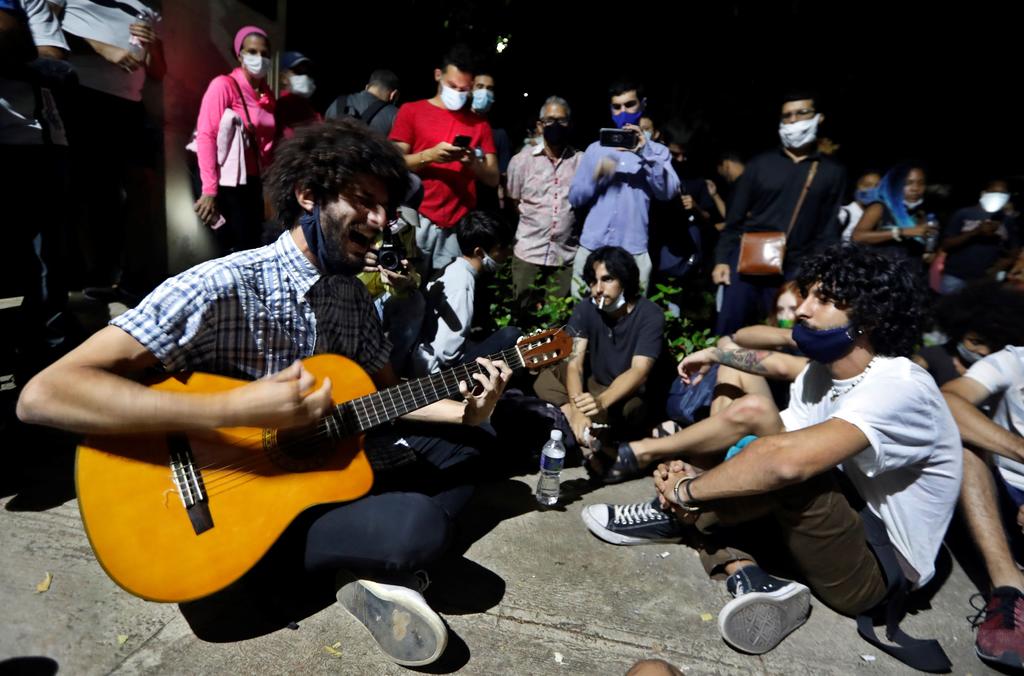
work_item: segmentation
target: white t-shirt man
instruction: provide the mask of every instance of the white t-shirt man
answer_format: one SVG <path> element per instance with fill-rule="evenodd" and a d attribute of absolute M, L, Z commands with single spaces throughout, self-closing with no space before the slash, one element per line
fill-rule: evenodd
<path fill-rule="evenodd" d="M 993 412 L 992 420 L 1001 427 L 1019 436 L 1024 436 L 1024 347 L 1016 346 L 1009 346 L 986 357 L 972 365 L 965 375 L 983 386 L 991 396 L 989 403 Z M 993 454 L 994 461 L 1005 481 L 1016 489 L 1024 490 L 1024 464 L 1002 456 Z"/>
<path fill-rule="evenodd" d="M 826 366 L 812 361 L 791 386 L 790 406 L 780 414 L 787 431 L 794 431 L 837 418 L 855 425 L 869 440 L 869 446 L 840 466 L 873 513 L 884 522 L 890 540 L 897 550 L 904 573 L 916 588 L 928 582 L 935 573 L 934 563 L 958 498 L 962 475 L 962 446 L 957 425 L 930 374 L 906 358 L 876 357 L 867 372 L 851 379 L 833 380 Z"/>

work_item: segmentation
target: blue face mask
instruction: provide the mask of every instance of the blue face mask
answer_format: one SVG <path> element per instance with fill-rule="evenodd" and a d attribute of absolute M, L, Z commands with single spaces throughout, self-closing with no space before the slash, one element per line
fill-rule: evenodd
<path fill-rule="evenodd" d="M 355 270 L 340 257 L 325 235 L 321 222 L 319 205 L 315 205 L 312 212 L 305 212 L 300 216 L 299 223 L 310 251 L 319 262 L 320 271 L 326 275 L 341 274 L 354 274 Z"/>
<path fill-rule="evenodd" d="M 873 202 L 877 201 L 877 190 L 873 188 L 868 189 L 862 189 L 855 191 L 854 198 L 856 201 L 864 205 L 867 205 Z"/>
<path fill-rule="evenodd" d="M 855 340 L 855 333 L 851 325 L 829 329 L 815 330 L 810 328 L 803 323 L 798 323 L 793 329 L 792 337 L 798 348 L 805 356 L 824 364 L 832 363 L 843 357 L 852 350 Z"/>
<path fill-rule="evenodd" d="M 638 111 L 632 113 L 623 111 L 612 115 L 613 121 L 619 129 L 628 124 L 636 125 L 643 115 L 643 105 L 641 105 Z"/>
<path fill-rule="evenodd" d="M 495 96 L 493 91 L 485 89 L 478 89 L 473 91 L 471 104 L 473 112 L 482 113 L 487 112 L 493 105 Z"/>

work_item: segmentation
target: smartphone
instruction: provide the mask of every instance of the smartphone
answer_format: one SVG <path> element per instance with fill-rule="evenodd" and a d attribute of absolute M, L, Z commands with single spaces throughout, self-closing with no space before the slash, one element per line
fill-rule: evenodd
<path fill-rule="evenodd" d="M 452 142 L 452 144 L 459 147 L 469 149 L 471 141 L 471 137 L 467 135 L 457 135 Z"/>
<path fill-rule="evenodd" d="M 603 147 L 630 149 L 636 148 L 638 142 L 638 138 L 636 130 L 632 130 L 609 128 L 601 128 L 599 135 L 599 145 Z"/>

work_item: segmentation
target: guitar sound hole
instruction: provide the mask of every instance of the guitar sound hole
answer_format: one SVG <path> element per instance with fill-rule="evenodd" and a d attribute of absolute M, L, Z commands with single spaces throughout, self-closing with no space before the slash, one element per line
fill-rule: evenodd
<path fill-rule="evenodd" d="M 271 460 L 281 468 L 291 472 L 307 471 L 319 469 L 325 465 L 329 453 L 333 450 L 336 443 L 325 431 L 322 423 L 313 427 L 270 431 L 265 435 L 264 446 Z"/>

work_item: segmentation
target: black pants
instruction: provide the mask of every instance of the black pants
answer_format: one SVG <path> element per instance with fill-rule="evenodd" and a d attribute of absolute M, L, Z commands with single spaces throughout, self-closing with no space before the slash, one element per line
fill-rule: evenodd
<path fill-rule="evenodd" d="M 264 208 L 261 180 L 257 177 L 248 177 L 249 183 L 235 187 L 219 186 L 216 201 L 217 210 L 225 219 L 225 223 L 214 232 L 220 256 L 234 252 L 258 247 L 262 245 L 262 235 Z"/>
<path fill-rule="evenodd" d="M 373 493 L 356 501 L 309 512 L 296 525 L 305 531 L 305 568 L 310 571 L 348 569 L 370 576 L 374 574 L 415 571 L 444 555 L 452 539 L 453 520 L 470 499 L 484 463 L 479 449 L 495 446 L 493 430 L 485 426 L 474 428 L 452 425 L 416 425 L 401 423 L 369 433 L 366 444 L 369 453 L 386 444 L 405 443 L 415 451 L 416 462 L 398 469 L 376 474 Z"/>
<path fill-rule="evenodd" d="M 760 276 L 739 274 L 737 270 L 738 266 L 739 248 L 730 255 L 728 262 L 730 269 L 730 284 L 726 286 L 721 310 L 718 315 L 716 326 L 716 335 L 729 335 L 743 327 L 761 323 L 775 310 L 773 304 L 779 288 L 786 280 L 792 278 L 793 274 L 787 274 L 785 278 L 775 275 Z"/>

